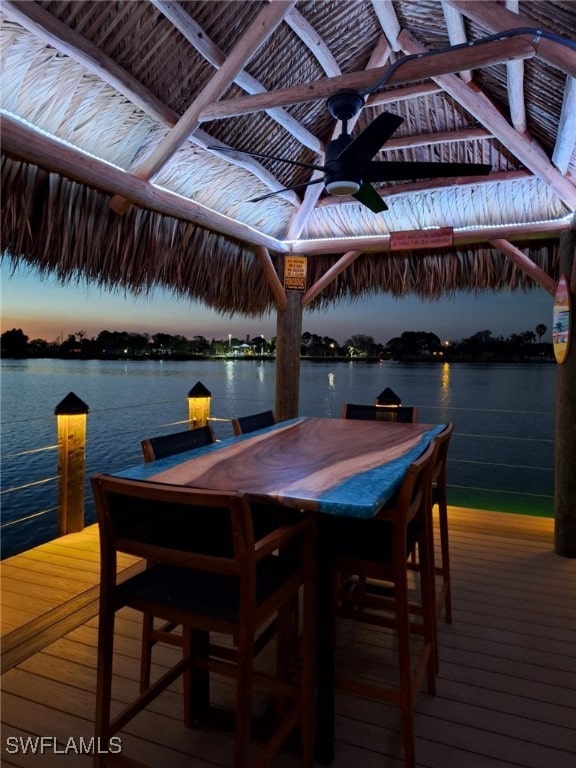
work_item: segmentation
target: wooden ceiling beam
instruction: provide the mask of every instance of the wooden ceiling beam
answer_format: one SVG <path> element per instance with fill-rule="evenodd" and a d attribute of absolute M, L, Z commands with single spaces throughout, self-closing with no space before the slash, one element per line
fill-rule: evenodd
<path fill-rule="evenodd" d="M 510 119 L 515 129 L 521 134 L 525 134 L 527 130 L 527 124 L 524 91 L 524 62 L 521 60 L 507 62 L 507 84 L 508 98 L 510 110 Z M 506 8 L 517 15 L 519 11 L 519 4 L 518 0 L 506 0 Z"/>
<path fill-rule="evenodd" d="M 552 221 L 505 226 L 487 227 L 478 227 L 454 231 L 454 247 L 476 245 L 499 239 L 514 240 L 544 240 L 558 237 L 563 232 L 570 230 L 570 221 L 566 220 Z M 359 251 L 369 253 L 381 253 L 385 254 L 390 252 L 390 234 L 378 236 L 328 238 L 324 239 L 304 240 L 290 243 L 292 254 L 304 254 L 308 256 L 344 253 L 351 251 Z M 427 250 L 421 250 L 422 256 L 430 255 Z"/>
<path fill-rule="evenodd" d="M 505 255 L 523 271 L 527 274 L 539 285 L 551 295 L 554 296 L 556 291 L 557 285 L 556 281 L 537 265 L 522 251 L 507 240 L 502 238 L 496 238 L 489 241 L 490 245 L 498 249 Z"/>
<path fill-rule="evenodd" d="M 260 245 L 278 253 L 289 250 L 285 244 L 250 227 L 176 194 L 155 186 L 64 143 L 56 140 L 4 114 L 0 122 L 0 147 L 5 154 L 18 160 L 32 164 L 108 194 L 119 194 L 133 201 L 143 208 L 169 216 L 187 221 L 253 245 Z"/>
<path fill-rule="evenodd" d="M 206 32 L 180 5 L 169 0 L 149 0 L 157 9 L 214 68 L 218 69 L 224 64 L 226 57 L 224 53 L 210 38 Z M 316 152 L 325 151 L 323 142 L 283 109 L 279 108 L 267 110 L 268 115 L 301 143 Z M 249 94 L 254 94 L 266 92 L 266 88 L 255 78 L 243 69 L 235 78 L 235 82 Z M 287 22 L 294 11 L 294 8 L 286 17 Z M 339 70 L 333 74 L 341 74 Z M 332 70 L 326 74 L 332 75 Z"/>
<path fill-rule="evenodd" d="M 556 142 L 552 157 L 552 161 L 561 173 L 566 173 L 569 167 L 572 155 L 576 146 L 576 78 L 572 77 L 567 77 L 558 129 Z"/>
<path fill-rule="evenodd" d="M 256 52 L 272 34 L 297 0 L 276 0 L 264 8 L 239 39 L 225 62 L 202 89 L 174 127 L 142 163 L 131 172 L 139 179 L 151 179 L 187 139 L 198 126 L 199 115 L 206 106 L 219 98 L 234 81 L 238 74 L 253 57 Z M 131 201 L 116 195 L 110 202 L 111 208 L 121 214 L 130 207 Z"/>
<path fill-rule="evenodd" d="M 384 146 L 381 151 L 385 152 L 395 150 L 412 148 L 422 146 L 428 146 L 450 142 L 451 143 L 457 143 L 467 141 L 478 141 L 493 138 L 493 134 L 482 128 L 470 128 L 466 129 L 413 136 L 408 136 L 395 139 L 389 139 Z"/>
<path fill-rule="evenodd" d="M 365 106 L 369 107 L 382 106 L 382 105 L 441 93 L 442 89 L 433 82 L 426 82 L 413 85 L 396 88 L 387 92 L 376 93 L 368 95 L 365 102 Z"/>
<path fill-rule="evenodd" d="M 453 8 L 443 0 L 442 1 L 442 8 L 451 45 L 459 45 L 467 42 L 467 38 L 463 18 L 460 12 Z M 462 79 L 466 82 L 472 81 L 472 74 L 471 70 L 462 70 L 459 74 Z"/>
<path fill-rule="evenodd" d="M 529 27 L 541 30 L 546 30 L 543 26 L 528 15 L 518 14 L 508 10 L 499 3 L 492 0 L 484 0 L 480 3 L 476 0 L 445 0 L 453 7 L 470 19 L 491 33 L 505 32 L 511 29 Z M 540 37 L 536 39 L 532 38 L 532 43 L 536 48 L 538 57 L 567 74 L 576 77 L 576 53 L 569 48 L 545 37 Z"/>
<path fill-rule="evenodd" d="M 288 306 L 287 294 L 282 283 L 279 278 L 267 248 L 257 245 L 255 248 L 255 252 L 260 263 L 266 279 L 276 300 L 277 308 L 282 311 L 286 310 Z"/>
<path fill-rule="evenodd" d="M 343 75 L 333 78 L 320 79 L 307 84 L 271 91 L 265 94 L 241 97 L 230 100 L 222 100 L 206 105 L 201 111 L 198 118 L 200 122 L 223 119 L 265 110 L 277 106 L 283 106 L 326 99 L 340 89 L 365 90 L 371 88 L 388 73 L 389 67 L 380 67 L 375 69 Z M 457 72 L 468 67 L 476 68 L 519 58 L 532 58 L 536 52 L 534 45 L 518 37 L 506 40 L 489 42 L 467 48 L 441 52 L 440 55 L 408 60 L 391 73 L 384 87 L 432 78 L 443 74 Z"/>
<path fill-rule="evenodd" d="M 301 305 L 304 310 L 322 291 L 328 285 L 334 280 L 351 264 L 361 255 L 361 251 L 356 250 L 347 252 L 312 285 L 302 296 L 301 301 Z"/>
<path fill-rule="evenodd" d="M 292 8 L 286 15 L 285 20 L 287 24 L 306 46 L 317 60 L 324 71 L 329 77 L 337 76 L 341 74 L 341 70 L 337 62 L 326 43 L 314 28 L 309 23 L 296 8 Z"/>
<path fill-rule="evenodd" d="M 489 131 L 516 157 L 537 176 L 545 182 L 572 211 L 576 210 L 576 186 L 553 166 L 536 143 L 521 135 L 514 129 L 485 95 L 464 82 L 454 74 L 448 74 L 435 77 L 436 82 L 464 108 L 471 114 Z M 403 48 L 409 54 L 425 52 L 427 49 L 423 46 L 407 31 L 403 29 L 400 38 Z"/>
<path fill-rule="evenodd" d="M 397 52 L 401 49 L 398 41 L 398 37 L 401 27 L 399 22 L 391 0 L 372 0 L 373 7 L 382 29 L 392 49 Z"/>

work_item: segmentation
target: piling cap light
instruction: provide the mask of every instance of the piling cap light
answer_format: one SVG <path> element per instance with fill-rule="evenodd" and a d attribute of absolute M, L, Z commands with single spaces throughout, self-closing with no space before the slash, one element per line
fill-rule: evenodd
<path fill-rule="evenodd" d="M 375 405 L 380 406 L 401 406 L 401 399 L 394 391 L 387 387 L 378 395 L 375 401 Z"/>
<path fill-rule="evenodd" d="M 197 382 L 192 389 L 188 392 L 188 397 L 201 398 L 211 398 L 211 393 L 201 382 Z"/>
<path fill-rule="evenodd" d="M 73 392 L 69 392 L 66 396 L 55 408 L 54 415 L 74 415 L 89 414 L 89 406 L 83 401 Z"/>

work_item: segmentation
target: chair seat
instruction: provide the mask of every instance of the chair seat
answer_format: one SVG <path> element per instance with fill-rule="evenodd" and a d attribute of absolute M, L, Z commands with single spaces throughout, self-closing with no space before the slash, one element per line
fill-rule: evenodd
<path fill-rule="evenodd" d="M 334 559 L 340 556 L 357 559 L 378 562 L 382 564 L 392 563 L 393 523 L 387 520 L 347 518 L 343 517 L 321 517 L 319 521 L 319 529 L 323 544 L 323 553 Z M 422 533 L 422 526 L 419 521 L 414 520 L 408 524 L 406 534 L 406 554 L 409 555 Z"/>
<path fill-rule="evenodd" d="M 152 613 L 162 619 L 164 613 L 161 607 L 166 606 L 170 608 L 218 618 L 234 623 L 238 623 L 239 613 L 239 584 L 236 576 L 199 572 L 167 565 L 154 565 L 119 585 L 117 591 L 118 600 L 127 605 L 144 600 L 155 607 Z M 256 567 L 256 606 L 260 605 L 274 593 L 290 576 L 294 569 L 293 562 L 288 558 L 270 556 L 259 562 Z"/>

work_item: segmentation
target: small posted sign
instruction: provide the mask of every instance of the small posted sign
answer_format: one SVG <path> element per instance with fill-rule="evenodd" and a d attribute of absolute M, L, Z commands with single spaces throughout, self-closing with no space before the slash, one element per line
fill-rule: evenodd
<path fill-rule="evenodd" d="M 435 229 L 421 230 L 392 231 L 390 234 L 390 251 L 408 250 L 451 246 L 453 243 L 453 227 L 444 227 Z"/>
<path fill-rule="evenodd" d="M 307 257 L 293 256 L 286 256 L 284 262 L 284 286 L 285 290 L 306 291 L 307 269 Z"/>

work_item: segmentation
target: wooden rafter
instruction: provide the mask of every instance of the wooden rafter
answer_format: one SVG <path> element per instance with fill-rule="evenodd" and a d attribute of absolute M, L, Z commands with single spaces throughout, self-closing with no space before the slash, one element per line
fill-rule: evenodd
<path fill-rule="evenodd" d="M 535 224 L 528 224 L 504 226 L 482 226 L 454 231 L 453 243 L 455 248 L 463 246 L 486 243 L 494 239 L 521 240 L 540 240 L 558 237 L 560 233 L 570 231 L 570 222 L 566 219 L 550 222 L 539 222 Z M 340 237 L 337 241 L 330 238 L 296 242 L 291 243 L 291 252 L 310 256 L 327 254 L 340 253 L 356 250 L 366 253 L 380 253 L 385 254 L 390 251 L 390 234 L 385 234 L 378 236 L 352 237 Z M 422 255 L 427 255 L 427 251 L 423 250 Z"/>
<path fill-rule="evenodd" d="M 178 122 L 141 165 L 133 170 L 134 175 L 142 180 L 152 178 L 198 126 L 198 118 L 204 107 L 219 98 L 234 81 L 239 72 L 243 70 L 259 48 L 270 36 L 281 22 L 290 8 L 295 4 L 296 0 L 278 0 L 265 7 L 248 28 L 244 35 L 238 40 L 234 48 L 221 67 L 213 76 L 199 93 Z M 130 207 L 131 201 L 116 195 L 110 202 L 110 206 L 120 214 Z"/>
<path fill-rule="evenodd" d="M 570 160 L 576 146 L 576 78 L 572 77 L 568 77 L 566 83 L 556 142 L 552 157 L 552 161 L 561 173 L 566 173 L 570 164 Z"/>
<path fill-rule="evenodd" d="M 507 240 L 500 238 L 489 240 L 491 245 L 495 247 L 503 253 L 512 261 L 524 272 L 530 276 L 533 280 L 550 294 L 554 296 L 557 286 L 556 281 L 552 278 L 519 249 Z"/>
<path fill-rule="evenodd" d="M 361 251 L 350 251 L 346 253 L 311 286 L 302 296 L 301 301 L 301 305 L 304 310 L 322 291 L 328 285 L 351 264 L 361 255 Z"/>
<path fill-rule="evenodd" d="M 531 17 L 512 12 L 493 0 L 483 0 L 479 3 L 475 0 L 445 0 L 453 7 L 491 33 L 498 33 L 517 28 L 531 28 L 540 30 L 544 29 L 543 25 L 536 23 Z M 555 67 L 566 73 L 576 77 L 576 54 L 571 49 L 545 37 L 535 37 L 531 39 L 537 50 L 538 57 Z"/>
<path fill-rule="evenodd" d="M 524 94 L 524 62 L 521 60 L 507 62 L 507 82 L 508 98 L 510 110 L 510 117 L 512 124 L 517 131 L 522 134 L 526 133 L 527 128 L 526 113 Z M 518 14 L 519 4 L 518 0 L 506 0 L 506 8 L 512 12 Z"/>
<path fill-rule="evenodd" d="M 296 8 L 292 8 L 286 15 L 285 20 L 286 22 L 308 48 L 315 57 L 326 74 L 331 77 L 340 75 L 341 71 L 339 66 L 328 46 L 322 38 Z"/>
<path fill-rule="evenodd" d="M 348 74 L 333 78 L 319 79 L 314 82 L 253 96 L 245 96 L 230 100 L 221 100 L 206 106 L 199 115 L 199 122 L 224 119 L 265 110 L 274 106 L 282 106 L 326 99 L 340 89 L 350 89 L 363 90 L 371 88 L 379 79 L 388 74 L 389 67 L 382 67 L 371 70 Z M 427 58 L 409 60 L 393 72 L 386 81 L 386 87 L 418 80 L 433 78 L 443 74 L 457 72 L 466 67 L 475 68 L 503 62 L 518 58 L 530 58 L 536 55 L 536 49 L 532 43 L 519 38 L 490 42 L 468 48 L 444 52 L 440 55 Z"/>
<path fill-rule="evenodd" d="M 446 24 L 451 45 L 459 45 L 467 42 L 467 38 L 462 15 L 443 0 L 442 1 L 442 8 Z M 472 81 L 472 72 L 468 69 L 460 72 L 460 77 L 466 82 Z"/>
<path fill-rule="evenodd" d="M 372 0 L 373 7 L 382 29 L 393 51 L 399 51 L 400 49 L 398 38 L 401 28 L 391 0 Z"/>

